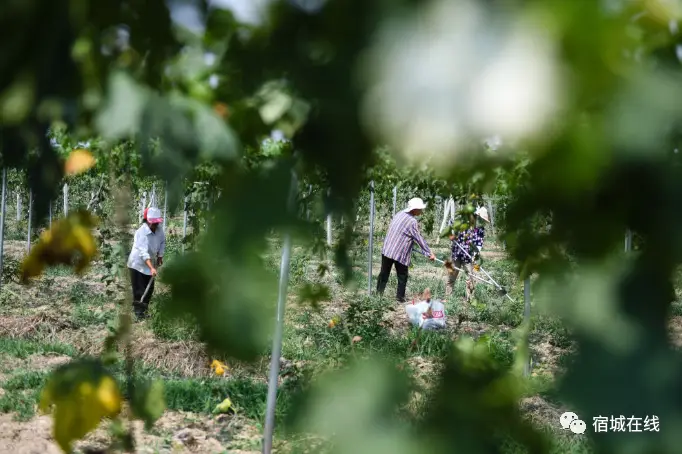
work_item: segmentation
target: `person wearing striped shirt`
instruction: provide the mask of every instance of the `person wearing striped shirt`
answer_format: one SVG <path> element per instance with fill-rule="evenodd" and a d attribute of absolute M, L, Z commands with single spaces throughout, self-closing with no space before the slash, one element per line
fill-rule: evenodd
<path fill-rule="evenodd" d="M 419 230 L 417 216 L 421 215 L 426 206 L 421 198 L 414 198 L 409 201 L 406 209 L 396 214 L 391 221 L 382 249 L 382 262 L 377 284 L 377 293 L 383 295 L 391 270 L 395 266 L 398 282 L 396 298 L 400 302 L 405 302 L 405 294 L 408 277 L 408 269 L 411 259 L 412 248 L 415 242 L 431 260 L 435 260 L 435 256 L 426 243 Z"/>

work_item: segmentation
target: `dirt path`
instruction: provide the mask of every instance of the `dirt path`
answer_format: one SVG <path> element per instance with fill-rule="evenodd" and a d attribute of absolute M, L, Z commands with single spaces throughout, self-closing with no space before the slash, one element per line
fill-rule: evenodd
<path fill-rule="evenodd" d="M 212 454 L 225 452 L 247 454 L 257 454 L 260 435 L 256 428 L 247 424 L 238 416 L 221 416 L 216 418 L 200 417 L 191 413 L 166 412 L 156 424 L 152 433 L 144 432 L 143 423 L 136 421 L 133 426 L 137 444 L 135 453 L 159 453 L 163 454 L 198 453 Z M 64 454 L 52 438 L 52 420 L 50 416 L 40 416 L 25 422 L 14 421 L 12 415 L 0 414 L 0 454 Z M 103 424 L 83 441 L 75 443 L 75 452 L 81 453 L 103 452 L 111 440 L 105 425 Z"/>

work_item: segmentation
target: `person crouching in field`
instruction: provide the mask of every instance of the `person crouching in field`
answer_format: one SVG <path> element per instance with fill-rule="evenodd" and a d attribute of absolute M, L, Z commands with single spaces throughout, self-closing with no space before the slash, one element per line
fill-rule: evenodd
<path fill-rule="evenodd" d="M 152 281 L 146 296 L 145 292 L 150 282 L 157 274 L 157 267 L 162 266 L 165 247 L 165 234 L 160 224 L 162 223 L 161 213 L 159 209 L 153 207 L 145 210 L 143 223 L 135 233 L 133 246 L 127 264 L 130 271 L 133 296 L 133 307 L 138 320 L 146 318 L 149 304 L 154 288 L 154 284 Z"/>
<path fill-rule="evenodd" d="M 392 267 L 395 266 L 398 281 L 396 298 L 400 302 L 405 302 L 405 294 L 408 277 L 408 268 L 410 264 L 413 244 L 417 243 L 432 261 L 436 258 L 421 235 L 416 217 L 421 215 L 426 206 L 421 198 L 414 198 L 408 201 L 408 207 L 394 216 L 390 224 L 382 249 L 382 261 L 377 283 L 377 294 L 383 295 Z"/>
<path fill-rule="evenodd" d="M 474 286 L 473 278 L 471 276 L 475 266 L 473 262 L 479 258 L 485 235 L 485 229 L 483 226 L 477 227 L 475 222 L 480 219 L 487 223 L 489 219 L 487 211 L 484 207 L 479 207 L 471 218 L 471 227 L 455 235 L 451 234 L 449 237 L 452 242 L 452 261 L 455 268 L 464 269 L 467 275 L 465 291 L 465 300 L 468 304 L 473 294 Z M 458 269 L 449 268 L 446 286 L 446 296 L 450 296 L 454 288 L 459 273 Z M 459 247 L 460 245 L 468 254 L 468 255 Z"/>

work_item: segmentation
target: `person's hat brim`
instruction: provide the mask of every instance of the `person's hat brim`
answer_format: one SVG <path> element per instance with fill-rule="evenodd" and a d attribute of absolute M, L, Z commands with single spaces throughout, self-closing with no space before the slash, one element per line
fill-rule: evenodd
<path fill-rule="evenodd" d="M 148 219 L 147 222 L 151 224 L 159 224 L 163 222 L 163 219 L 161 218 L 155 218 L 151 219 Z"/>

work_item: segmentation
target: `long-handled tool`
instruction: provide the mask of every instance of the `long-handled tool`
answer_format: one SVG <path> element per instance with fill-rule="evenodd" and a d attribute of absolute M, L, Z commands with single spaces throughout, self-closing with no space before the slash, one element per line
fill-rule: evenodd
<path fill-rule="evenodd" d="M 490 279 L 491 283 L 511 301 L 514 302 L 514 301 L 508 294 L 506 289 L 497 283 L 483 267 L 479 267 L 482 272 Z M 454 242 L 465 255 L 473 262 L 473 258 L 465 248 L 456 241 Z"/>
<path fill-rule="evenodd" d="M 471 277 L 480 281 L 484 283 L 493 285 L 495 284 L 491 281 L 486 280 L 480 277 L 468 272 L 469 271 L 459 268 L 455 267 L 454 264 L 450 266 L 453 269 L 464 273 L 471 276 Z M 433 259 L 439 263 L 444 265 L 447 266 L 445 261 L 443 261 L 437 258 Z"/>
<path fill-rule="evenodd" d="M 143 295 L 140 299 L 140 303 L 142 303 L 150 290 L 151 287 L 154 281 L 156 276 L 152 276 L 147 286 Z"/>
<path fill-rule="evenodd" d="M 463 269 L 458 268 L 451 264 L 451 268 L 464 273 L 471 276 L 471 277 L 480 281 L 487 284 L 494 285 L 496 285 L 492 282 L 484 279 L 478 276 L 474 275 Z M 434 261 L 446 266 L 446 262 L 437 258 L 434 258 Z M 427 257 L 429 257 L 425 254 L 422 254 Z"/>

